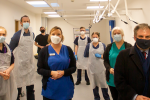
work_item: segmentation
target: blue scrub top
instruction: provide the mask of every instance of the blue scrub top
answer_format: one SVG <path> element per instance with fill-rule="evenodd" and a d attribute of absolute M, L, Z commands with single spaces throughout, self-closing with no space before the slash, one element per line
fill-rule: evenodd
<path fill-rule="evenodd" d="M 117 55 L 118 57 L 119 52 L 125 49 L 125 44 L 122 45 L 120 49 L 118 49 L 115 42 L 114 42 L 111 47 L 109 54 L 109 57 L 110 67 L 114 69 L 116 61 Z M 110 77 L 109 82 L 107 82 L 108 85 L 114 87 L 115 87 L 114 80 L 114 76 L 115 75 L 111 74 L 108 76 Z M 121 66 L 120 65 L 120 67 L 121 67 Z"/>
<path fill-rule="evenodd" d="M 71 76 L 64 76 L 56 80 L 54 80 L 50 78 L 48 79 L 47 86 L 46 90 L 43 89 L 42 91 L 42 95 L 47 98 L 49 99 L 56 100 L 68 100 L 73 98 L 74 90 L 74 85 L 70 77 Z M 50 67 L 51 71 L 63 70 L 68 69 L 70 62 L 69 53 L 67 47 L 64 45 L 62 45 L 61 49 L 59 54 L 57 54 L 51 45 L 48 48 L 49 56 L 48 61 L 48 66 Z M 52 55 L 50 55 L 50 54 L 54 54 Z"/>
<path fill-rule="evenodd" d="M 78 41 L 79 37 L 76 37 L 75 41 L 74 39 L 74 44 L 77 45 L 78 45 Z M 92 40 L 88 37 L 87 36 L 87 43 L 90 43 L 91 41 Z M 81 40 L 85 40 L 86 38 L 86 36 L 84 39 L 80 37 Z"/>

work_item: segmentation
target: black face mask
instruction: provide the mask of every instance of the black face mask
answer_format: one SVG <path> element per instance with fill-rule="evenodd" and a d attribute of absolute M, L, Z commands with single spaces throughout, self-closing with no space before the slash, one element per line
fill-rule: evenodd
<path fill-rule="evenodd" d="M 41 30 L 41 33 L 44 33 L 45 31 L 46 30 Z"/>
<path fill-rule="evenodd" d="M 142 49 L 146 49 L 150 48 L 150 40 L 140 39 L 137 38 L 136 40 L 136 44 Z"/>

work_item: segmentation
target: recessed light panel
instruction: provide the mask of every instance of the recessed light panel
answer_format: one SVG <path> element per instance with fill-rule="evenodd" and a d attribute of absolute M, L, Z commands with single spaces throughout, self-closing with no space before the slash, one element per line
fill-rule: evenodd
<path fill-rule="evenodd" d="M 26 2 L 34 7 L 51 7 L 44 1 L 26 1 Z"/>

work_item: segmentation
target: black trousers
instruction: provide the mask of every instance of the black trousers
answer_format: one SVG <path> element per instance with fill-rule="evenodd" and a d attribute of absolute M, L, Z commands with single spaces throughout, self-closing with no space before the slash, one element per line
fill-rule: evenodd
<path fill-rule="evenodd" d="M 116 87 L 109 86 L 109 87 L 113 100 L 118 100 L 118 92 L 116 88 Z"/>
<path fill-rule="evenodd" d="M 81 82 L 81 75 L 82 69 L 78 69 L 77 72 L 77 81 Z M 89 79 L 87 74 L 87 70 L 85 70 L 85 81 L 88 82 L 89 82 Z"/>
<path fill-rule="evenodd" d="M 97 86 L 93 89 L 94 99 L 95 100 L 100 100 L 99 89 L 99 87 Z M 108 94 L 108 88 L 101 88 L 103 96 L 105 100 L 110 100 L 110 98 Z"/>
<path fill-rule="evenodd" d="M 34 91 L 34 85 L 30 85 L 32 86 L 26 86 L 26 90 L 27 92 L 26 91 L 27 96 L 27 100 L 35 100 Z M 17 100 L 20 100 L 20 96 L 21 94 L 22 88 L 18 88 L 18 95 Z"/>
<path fill-rule="evenodd" d="M 51 100 L 53 99 L 49 99 L 43 96 L 43 100 Z M 71 100 L 73 99 L 68 99 Z"/>

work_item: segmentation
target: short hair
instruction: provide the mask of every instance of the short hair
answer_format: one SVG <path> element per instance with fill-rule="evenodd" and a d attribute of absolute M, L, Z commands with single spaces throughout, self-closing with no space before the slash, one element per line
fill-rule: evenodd
<path fill-rule="evenodd" d="M 61 41 L 62 41 L 63 43 L 64 39 L 63 33 L 61 28 L 57 26 L 53 27 L 50 31 L 48 38 L 48 41 L 47 39 L 48 43 L 51 43 L 51 39 L 50 36 L 52 32 L 59 29 L 61 31 L 62 37 Z"/>
<path fill-rule="evenodd" d="M 124 37 L 124 32 L 122 28 L 118 27 L 114 27 L 112 30 L 112 39 L 114 36 L 114 32 L 115 30 L 119 30 Z"/>
<path fill-rule="evenodd" d="M 0 29 L 3 29 L 4 30 L 6 35 L 7 35 L 7 31 L 4 27 L 0 26 Z"/>
<path fill-rule="evenodd" d="M 21 17 L 20 22 L 22 22 L 23 17 L 27 17 L 30 18 L 26 15 L 25 15 Z M 30 19 L 29 20 L 30 22 Z"/>
<path fill-rule="evenodd" d="M 136 38 L 137 35 L 137 31 L 140 29 L 144 29 L 142 30 L 146 29 L 150 29 L 150 26 L 149 25 L 145 23 L 140 23 L 142 24 L 138 24 L 134 29 L 134 35 Z"/>
<path fill-rule="evenodd" d="M 80 30 L 83 28 L 85 29 L 85 27 L 81 27 L 80 26 Z"/>
<path fill-rule="evenodd" d="M 100 42 L 100 33 L 98 32 L 93 32 L 91 36 L 91 38 L 94 34 L 98 35 L 99 40 Z"/>
<path fill-rule="evenodd" d="M 41 28 L 46 28 L 42 26 L 40 28 L 41 31 Z"/>

